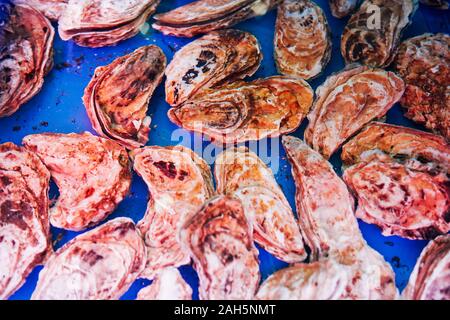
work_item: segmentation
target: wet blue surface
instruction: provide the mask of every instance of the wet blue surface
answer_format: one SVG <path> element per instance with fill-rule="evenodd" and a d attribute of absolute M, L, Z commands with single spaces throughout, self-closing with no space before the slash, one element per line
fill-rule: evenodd
<path fill-rule="evenodd" d="M 192 40 L 165 36 L 151 28 L 144 34 L 140 34 L 113 47 L 90 49 L 80 47 L 71 42 L 63 42 L 56 34 L 55 45 L 55 66 L 45 80 L 44 86 L 40 93 L 11 117 L 0 119 L 0 143 L 9 141 L 20 144 L 23 137 L 29 134 L 47 132 L 57 132 L 64 133 L 90 131 L 94 133 L 81 100 L 85 88 L 93 74 L 96 67 L 107 64 L 116 58 L 130 52 L 143 45 L 154 44 L 160 46 L 170 61 L 175 51 Z M 381 253 L 394 269 L 398 288 L 403 289 L 419 254 L 425 245 L 426 241 L 412 241 L 394 237 L 383 237 L 377 227 L 360 222 L 362 233 L 370 245 Z M 252 33 L 259 39 L 264 55 L 264 59 L 259 69 L 252 78 L 264 77 L 277 74 L 273 59 L 273 34 L 276 13 L 273 11 L 262 17 L 255 18 L 239 24 L 235 27 Z M 177 127 L 168 120 L 166 113 L 169 107 L 164 100 L 164 92 L 162 84 L 156 91 L 149 106 L 149 113 L 153 118 L 149 145 L 176 145 L 179 141 L 171 137 Z M 404 34 L 404 38 L 428 32 L 449 32 L 449 11 L 442 11 L 420 6 L 411 25 Z M 144 216 L 147 199 L 147 189 L 141 178 L 134 176 L 131 193 L 108 219 L 123 216 L 131 217 L 136 223 Z M 332 58 L 323 75 L 310 83 L 314 89 L 323 82 L 330 73 L 338 71 L 344 66 L 339 47 L 340 36 L 347 20 L 338 20 L 331 16 L 326 0 L 315 1 L 325 10 L 332 32 L 334 48 Z M 267 152 L 275 154 L 279 153 L 279 163 L 273 160 L 270 164 L 277 179 L 293 208 L 295 188 L 290 171 L 290 167 L 278 140 L 274 140 Z M 275 271 L 287 265 L 275 258 L 260 248 L 260 267 L 263 279 Z M 23 286 L 10 299 L 29 299 L 36 283 L 41 267 L 37 267 Z M 403 117 L 403 112 L 397 104 L 387 115 L 387 122 L 424 129 Z M 52 228 L 56 249 L 77 235 L 76 233 Z M 194 270 L 189 266 L 180 267 L 183 277 L 194 287 L 194 297 L 198 297 L 197 288 L 198 279 Z M 139 289 L 151 282 L 147 280 L 138 279 L 122 299 L 134 299 Z M 163 12 L 188 2 L 184 0 L 163 0 L 157 12 Z M 336 171 L 340 172 L 341 165 L 338 154 L 331 159 Z M 202 141 L 196 136 L 195 142 L 208 150 L 209 141 Z M 306 122 L 293 135 L 302 137 Z M 57 198 L 57 189 L 53 185 L 50 197 Z M 182 144 L 192 146 L 188 141 L 184 140 Z M 193 139 L 194 135 L 188 134 Z"/>

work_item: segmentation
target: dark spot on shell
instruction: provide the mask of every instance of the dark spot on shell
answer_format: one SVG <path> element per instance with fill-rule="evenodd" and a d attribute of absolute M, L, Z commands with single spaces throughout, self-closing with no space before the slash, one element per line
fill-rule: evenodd
<path fill-rule="evenodd" d="M 91 266 L 95 265 L 98 261 L 104 258 L 104 257 L 98 254 L 93 250 L 91 250 L 83 254 L 82 259 L 86 262 Z"/>
<path fill-rule="evenodd" d="M 176 168 L 173 162 L 172 162 L 159 161 L 152 164 L 157 168 L 166 176 L 172 179 L 176 178 L 177 172 Z"/>
<path fill-rule="evenodd" d="M 9 200 L 7 200 L 1 204 L 0 209 L 0 222 L 3 222 L 7 224 L 14 224 L 21 229 L 24 230 L 27 228 L 27 225 L 23 218 L 28 217 L 32 215 L 32 210 L 29 204 L 25 203 L 26 202 L 21 202 L 17 204 Z"/>
<path fill-rule="evenodd" d="M 196 78 L 198 75 L 198 71 L 193 69 L 189 69 L 186 73 L 182 78 L 182 79 L 186 84 L 190 84 L 192 83 L 192 79 Z"/>

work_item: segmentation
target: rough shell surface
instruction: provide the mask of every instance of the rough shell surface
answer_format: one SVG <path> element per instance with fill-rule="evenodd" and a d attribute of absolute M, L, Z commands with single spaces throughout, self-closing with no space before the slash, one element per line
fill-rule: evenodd
<path fill-rule="evenodd" d="M 176 268 L 170 267 L 159 272 L 158 274 L 150 285 L 140 290 L 137 297 L 137 300 L 192 300 L 192 289 L 185 281 L 182 277 L 179 271 Z"/>
<path fill-rule="evenodd" d="M 353 12 L 356 8 L 358 4 L 359 0 L 329 0 L 329 3 L 332 15 L 337 18 L 343 18 L 347 16 Z"/>
<path fill-rule="evenodd" d="M 53 21 L 57 21 L 66 7 L 69 0 L 12 0 L 12 3 L 22 5 L 27 5 L 32 7 L 41 12 L 49 19 Z"/>

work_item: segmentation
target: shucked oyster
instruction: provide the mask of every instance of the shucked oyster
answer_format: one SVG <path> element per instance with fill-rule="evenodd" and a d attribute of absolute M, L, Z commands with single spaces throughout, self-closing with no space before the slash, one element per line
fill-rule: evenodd
<path fill-rule="evenodd" d="M 394 62 L 394 67 L 399 74 L 404 80 L 406 84 L 406 90 L 400 102 L 407 110 L 406 117 L 423 124 L 428 128 L 440 133 L 448 140 L 450 139 L 450 36 L 446 34 L 425 34 L 407 40 L 401 44 L 398 54 Z"/>
<path fill-rule="evenodd" d="M 132 37 L 138 33 L 139 29 L 154 12 L 160 0 L 69 0 L 69 1 L 59 20 L 59 30 L 60 37 L 64 40 L 72 40 L 81 46 L 92 47 L 101 47 L 115 44 L 121 41 Z"/>
<path fill-rule="evenodd" d="M 13 6 L 3 5 L 9 12 L 9 19 L 7 23 L 0 28 L 0 117 L 9 116 L 15 112 L 25 103 L 40 91 L 44 81 L 44 77 L 53 66 L 53 57 L 52 49 L 54 34 L 54 30 L 49 20 L 42 14 L 38 11 L 28 6 L 19 5 Z"/>
<path fill-rule="evenodd" d="M 344 18 L 355 10 L 358 4 L 359 0 L 329 0 L 330 7 L 332 15 L 337 18 Z"/>
<path fill-rule="evenodd" d="M 200 34 L 206 33 L 210 31 L 224 29 L 232 26 L 242 21 L 256 16 L 260 16 L 265 14 L 277 4 L 281 0 L 198 0 L 165 13 L 155 15 L 154 17 L 157 21 L 152 25 L 154 29 L 158 30 L 166 34 L 184 37 L 191 37 Z"/>
<path fill-rule="evenodd" d="M 350 19 L 342 34 L 341 45 L 341 51 L 344 58 L 347 63 L 352 63 L 357 62 L 374 67 L 384 67 L 390 64 L 395 55 L 403 30 L 410 24 L 413 15 L 417 7 L 417 0 L 365 0 L 362 4 L 359 9 Z"/>
<path fill-rule="evenodd" d="M 62 13 L 64 11 L 69 0 L 11 0 L 15 4 L 21 4 L 28 5 L 36 9 L 41 12 L 49 19 L 56 21 L 58 20 Z"/>
<path fill-rule="evenodd" d="M 445 140 L 438 136 L 407 128 L 379 123 L 373 123 L 343 147 L 343 162 L 351 166 L 345 170 L 343 177 L 347 184 L 358 198 L 358 208 L 355 215 L 366 222 L 378 225 L 385 235 L 396 235 L 412 239 L 431 239 L 439 235 L 450 231 L 450 191 L 448 175 L 450 160 L 450 149 Z"/>
<path fill-rule="evenodd" d="M 166 100 L 172 106 L 176 106 L 186 101 L 199 91 L 205 89 L 236 80 L 242 79 L 253 74 L 258 69 L 262 56 L 261 50 L 257 39 L 250 33 L 238 30 L 229 29 L 210 33 L 184 46 L 181 50 L 177 51 L 166 70 Z"/>
<path fill-rule="evenodd" d="M 305 139 L 307 143 L 322 154 L 325 158 L 329 158 L 340 146 L 344 142 L 371 120 L 383 117 L 387 112 L 401 97 L 404 91 L 404 84 L 401 78 L 391 72 L 361 66 L 350 68 L 329 77 L 316 91 L 316 99 L 311 112 L 308 116 L 309 124 L 305 132 Z"/>
<path fill-rule="evenodd" d="M 150 45 L 138 49 L 128 55 L 118 58 L 109 65 L 97 68 L 94 77 L 86 88 L 83 100 L 89 117 L 94 128 L 99 134 L 117 141 L 128 149 L 137 148 L 146 144 L 148 140 L 149 127 L 151 120 L 146 114 L 149 101 L 155 89 L 162 80 L 167 58 L 158 46 Z"/>
<path fill-rule="evenodd" d="M 313 2 L 308 0 L 284 0 L 278 7 L 278 11 L 275 30 L 275 38 L 274 42 L 275 50 L 275 59 L 279 72 L 286 75 L 299 77 L 305 79 L 315 78 L 323 70 L 330 60 L 332 43 L 331 42 L 330 33 L 326 17 L 320 7 Z"/>
<path fill-rule="evenodd" d="M 313 98 L 313 93 L 311 88 L 304 80 L 278 76 L 247 82 L 238 82 L 221 87 L 203 91 L 179 107 L 170 109 L 168 113 L 169 119 L 176 124 L 186 129 L 197 132 L 204 133 L 218 143 L 237 143 L 252 140 L 262 139 L 266 137 L 274 137 L 294 131 L 300 124 L 309 111 Z"/>

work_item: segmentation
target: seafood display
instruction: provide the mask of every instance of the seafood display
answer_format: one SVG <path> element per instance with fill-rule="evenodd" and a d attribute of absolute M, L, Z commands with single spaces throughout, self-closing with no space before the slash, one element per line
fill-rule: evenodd
<path fill-rule="evenodd" d="M 44 82 L 44 77 L 50 70 L 53 66 L 53 52 L 52 48 L 54 36 L 54 30 L 49 20 L 40 12 L 28 6 L 16 5 L 15 6 L 4 4 L 3 7 L 7 12 L 8 17 L 6 23 L 0 29 L 0 118 L 12 115 L 14 113 L 40 91 Z"/>
<path fill-rule="evenodd" d="M 293 131 L 298 128 L 311 107 L 313 99 L 313 92 L 311 88 L 304 80 L 278 76 L 247 82 L 237 82 L 217 88 L 203 91 L 179 107 L 170 109 L 168 113 L 169 119 L 174 123 L 188 130 L 205 134 L 215 142 L 220 144 L 237 143 L 252 140 L 257 140 L 269 137 L 276 137 Z"/>
<path fill-rule="evenodd" d="M 128 289 L 145 266 L 145 247 L 139 233 L 131 219 L 127 218 L 116 218 L 90 231 L 78 236 L 67 243 L 49 258 L 40 274 L 36 288 L 32 296 L 32 300 L 115 300 L 120 298 Z"/>
<path fill-rule="evenodd" d="M 257 39 L 250 33 L 238 30 L 229 29 L 220 31 L 212 32 L 198 39 L 191 42 L 175 53 L 173 58 L 166 70 L 166 80 L 165 84 L 166 100 L 171 106 L 177 106 L 185 102 L 200 91 L 247 77 L 253 75 L 258 68 L 262 59 L 261 50 Z"/>
<path fill-rule="evenodd" d="M 358 11 L 351 16 L 343 32 L 341 40 L 341 53 L 347 63 L 353 63 L 358 62 L 373 67 L 385 67 L 389 65 L 394 58 L 396 52 L 403 32 L 411 22 L 418 5 L 416 0 L 365 0 L 361 5 Z"/>
<path fill-rule="evenodd" d="M 12 0 L 12 3 L 19 5 L 27 5 L 32 7 L 41 12 L 49 19 L 53 21 L 57 21 L 66 7 L 69 0 Z"/>
<path fill-rule="evenodd" d="M 154 91 L 161 82 L 166 64 L 166 57 L 159 47 L 150 45 L 138 49 L 128 55 L 118 58 L 109 65 L 97 68 L 93 78 L 85 90 L 83 99 L 88 115 L 95 130 L 103 136 L 116 141 L 128 149 L 133 149 L 143 146 L 147 143 L 151 119 L 147 114 L 148 105 Z"/>
<path fill-rule="evenodd" d="M 331 36 L 326 17 L 320 7 L 313 2 L 308 0 L 284 0 L 278 7 L 276 24 L 275 28 L 274 51 L 275 60 L 280 73 L 285 75 L 299 77 L 307 80 L 318 76 L 329 62 L 331 57 Z"/>
<path fill-rule="evenodd" d="M 190 262 L 189 253 L 181 247 L 178 237 L 179 230 L 183 222 L 194 214 L 214 193 L 211 173 L 207 163 L 192 151 L 181 146 L 169 147 L 162 147 L 153 146 L 131 151 L 131 157 L 133 158 L 135 171 L 143 178 L 149 189 L 150 197 L 144 218 L 139 222 L 138 226 L 144 238 L 147 249 L 147 266 L 141 276 L 151 279 L 161 270 L 167 267 L 184 265 Z"/>
<path fill-rule="evenodd" d="M 169 267 L 159 272 L 153 281 L 152 284 L 140 290 L 137 297 L 137 300 L 192 300 L 192 290 L 190 286 L 184 280 L 179 272 L 176 268 Z"/>
<path fill-rule="evenodd" d="M 50 210 L 50 223 L 56 227 L 76 231 L 83 230 L 98 223 L 106 218 L 124 198 L 129 192 L 131 181 L 131 166 L 126 150 L 116 143 L 107 139 L 94 136 L 88 132 L 81 134 L 62 134 L 52 133 L 28 135 L 23 140 L 24 147 L 37 154 L 50 172 L 53 180 L 59 188 L 59 196 L 55 203 Z"/>
<path fill-rule="evenodd" d="M 315 150 L 319 152 L 327 159 L 349 138 L 356 133 L 365 125 L 372 120 L 382 118 L 395 103 L 400 100 L 405 89 L 403 80 L 394 73 L 362 66 L 352 66 L 329 77 L 316 91 L 316 99 L 311 111 L 308 116 L 309 124 L 305 132 L 305 141 Z"/>
<path fill-rule="evenodd" d="M 154 16 L 156 22 L 152 25 L 154 29 L 158 30 L 167 35 L 172 35 L 182 37 L 192 37 L 196 35 L 206 33 L 210 31 L 228 28 L 244 20 L 263 15 L 279 3 L 281 0 L 197 0 L 162 14 L 158 14 Z"/>
<path fill-rule="evenodd" d="M 340 19 L 345 17 L 352 13 L 356 8 L 359 2 L 359 0 L 329 0 L 330 9 L 333 16 Z"/>
<path fill-rule="evenodd" d="M 358 208 L 355 215 L 368 223 L 375 224 L 381 228 L 384 235 L 396 235 L 411 239 L 432 239 L 440 234 L 444 234 L 450 232 L 450 191 L 448 175 L 450 155 L 450 147 L 443 138 L 427 133 L 412 129 L 380 123 L 373 123 L 343 147 L 342 159 L 349 167 L 345 170 L 343 178 L 358 199 Z"/>
<path fill-rule="evenodd" d="M 394 63 L 394 67 L 397 73 L 402 77 L 406 84 L 406 90 L 400 102 L 407 111 L 405 115 L 409 118 L 444 136 L 448 141 L 450 138 L 450 92 L 448 88 L 450 87 L 450 36 L 446 34 L 425 34 L 411 38 L 402 43 L 400 47 Z"/>

